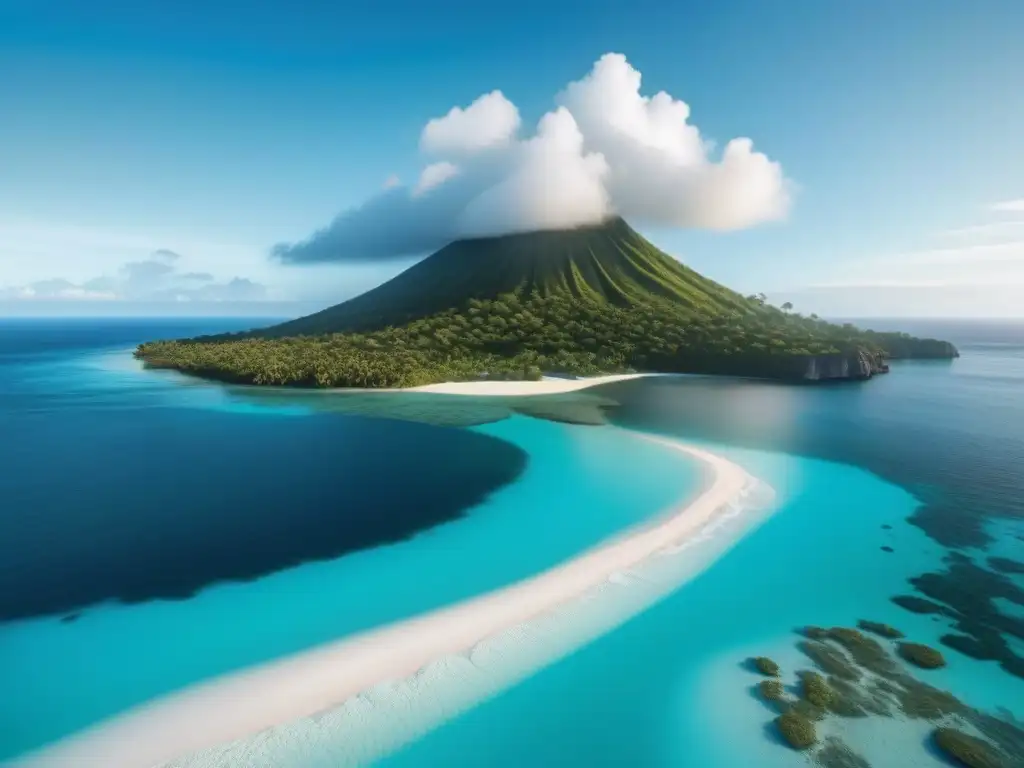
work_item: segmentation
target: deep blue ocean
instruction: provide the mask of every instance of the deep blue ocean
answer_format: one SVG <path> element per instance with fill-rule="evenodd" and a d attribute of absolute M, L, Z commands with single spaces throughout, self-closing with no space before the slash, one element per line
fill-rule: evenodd
<path fill-rule="evenodd" d="M 696 471 L 677 456 L 619 428 L 683 437 L 728 456 L 776 488 L 778 511 L 702 573 L 643 614 L 400 750 L 387 761 L 399 765 L 667 765 L 741 767 L 803 764 L 770 734 L 771 713 L 749 692 L 755 681 L 742 662 L 756 652 L 796 665 L 794 629 L 808 624 L 851 625 L 861 618 L 890 622 L 917 640 L 943 648 L 950 664 L 927 679 L 987 711 L 1024 720 L 1024 581 L 1014 565 L 1024 561 L 1024 323 L 874 322 L 955 342 L 963 357 L 951 362 L 904 362 L 871 382 L 814 387 L 695 377 L 641 380 L 602 387 L 601 394 L 617 402 L 606 427 L 573 426 L 517 416 L 480 427 L 456 428 L 324 412 L 297 398 L 256 399 L 227 387 L 139 369 L 129 352 L 139 341 L 249 328 L 267 320 L 0 320 L 0 681 L 0 760 L 40 747 L 151 699 L 204 680 L 487 591 L 537 572 L 646 519 L 696 490 Z M 910 727 L 845 735 L 876 766 L 941 765 Z M 926 599 L 943 611 L 925 614 L 908 598 Z"/>

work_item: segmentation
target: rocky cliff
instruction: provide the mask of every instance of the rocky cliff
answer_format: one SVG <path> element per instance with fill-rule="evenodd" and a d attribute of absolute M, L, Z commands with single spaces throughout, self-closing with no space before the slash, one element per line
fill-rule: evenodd
<path fill-rule="evenodd" d="M 864 349 L 859 349 L 846 353 L 839 353 L 809 356 L 803 360 L 803 368 L 801 379 L 806 381 L 849 380 L 866 380 L 879 373 L 887 373 L 890 369 L 881 358 Z"/>

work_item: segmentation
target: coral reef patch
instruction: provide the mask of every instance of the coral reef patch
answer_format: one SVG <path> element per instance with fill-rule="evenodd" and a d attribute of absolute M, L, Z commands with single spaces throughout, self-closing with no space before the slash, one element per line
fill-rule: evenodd
<path fill-rule="evenodd" d="M 904 634 L 895 627 L 861 619 L 859 628 L 807 626 L 799 630 L 798 650 L 814 665 L 814 670 L 795 670 L 795 695 L 787 695 L 782 679 L 784 672 L 775 663 L 771 680 L 762 680 L 757 687 L 765 704 L 777 713 L 774 724 L 783 741 L 793 749 L 807 754 L 812 762 L 824 768 L 872 768 L 869 760 L 855 752 L 835 731 L 843 720 L 872 717 L 931 723 L 936 726 L 928 742 L 955 764 L 972 768 L 1024 768 L 1024 731 L 1016 721 L 975 709 L 948 692 L 921 681 L 911 672 L 912 668 L 934 669 L 947 663 L 939 650 L 903 638 Z M 875 632 L 888 643 L 865 634 L 861 629 Z"/>

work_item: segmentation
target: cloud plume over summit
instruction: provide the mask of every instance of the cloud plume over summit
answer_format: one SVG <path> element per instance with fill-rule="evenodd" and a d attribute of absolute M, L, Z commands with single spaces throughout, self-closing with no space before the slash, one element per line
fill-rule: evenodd
<path fill-rule="evenodd" d="M 650 97 L 641 94 L 641 75 L 621 54 L 609 53 L 600 58 L 585 77 L 568 85 L 556 98 L 556 108 L 541 118 L 532 137 L 520 136 L 522 122 L 517 107 L 497 89 L 428 122 L 421 133 L 420 150 L 430 158 L 415 185 L 390 187 L 358 207 L 345 212 L 301 243 L 275 245 L 272 255 L 287 263 L 366 261 L 421 254 L 459 238 L 579 226 L 619 214 L 639 223 L 732 231 L 783 218 L 789 209 L 789 186 L 780 165 L 754 149 L 750 138 L 729 140 L 717 159 L 695 125 L 690 124 L 690 106 L 662 91 Z"/>

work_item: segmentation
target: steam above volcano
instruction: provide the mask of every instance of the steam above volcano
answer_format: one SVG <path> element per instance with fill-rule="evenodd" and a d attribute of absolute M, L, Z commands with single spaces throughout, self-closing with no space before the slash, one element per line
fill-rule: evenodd
<path fill-rule="evenodd" d="M 522 121 L 516 106 L 497 89 L 426 123 L 419 146 L 429 161 L 413 185 L 394 184 L 358 207 L 341 213 L 333 222 L 300 243 L 275 245 L 274 256 L 287 263 L 370 261 L 425 253 L 457 239 L 596 224 L 617 214 L 652 225 L 719 230 L 741 229 L 785 217 L 789 207 L 789 185 L 780 165 L 754 149 L 750 138 L 731 139 L 718 154 L 689 121 L 690 106 L 662 91 L 650 97 L 641 95 L 641 75 L 620 53 L 603 55 L 584 78 L 569 84 L 556 98 L 556 108 L 542 117 L 532 135 L 522 137 Z"/>

